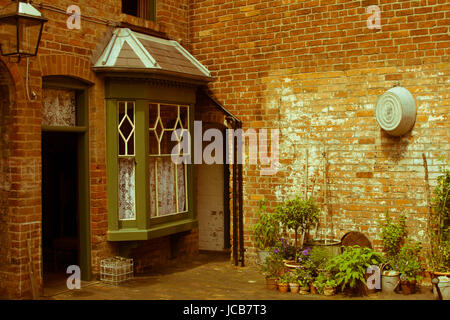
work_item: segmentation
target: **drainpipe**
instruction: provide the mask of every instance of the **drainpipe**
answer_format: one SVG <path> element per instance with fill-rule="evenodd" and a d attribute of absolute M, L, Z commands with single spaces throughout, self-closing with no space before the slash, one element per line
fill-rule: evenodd
<path fill-rule="evenodd" d="M 233 201 L 233 261 L 235 266 L 241 265 L 242 268 L 245 264 L 245 257 L 243 221 L 243 195 L 242 191 L 243 187 L 243 175 L 242 164 L 238 163 L 238 152 L 237 144 L 233 137 L 233 180 L 232 184 L 233 188 L 233 193 L 232 197 Z M 242 128 L 242 122 L 233 117 L 227 117 L 227 121 L 231 124 L 234 131 Z M 229 137 L 227 134 L 227 148 L 229 148 Z"/>
<path fill-rule="evenodd" d="M 238 250 L 238 229 L 237 198 L 236 200 L 237 192 L 237 168 L 236 164 L 237 158 L 236 154 L 237 152 L 235 144 L 233 138 L 233 258 L 235 266 L 238 266 L 239 261 Z"/>
<path fill-rule="evenodd" d="M 243 164 L 241 163 L 239 164 L 238 165 L 238 188 L 239 214 L 238 212 L 239 220 L 239 245 L 240 259 L 241 267 L 245 267 L 245 255 L 244 240 L 243 207 Z M 242 122 L 238 121 L 236 125 L 238 129 L 242 129 Z"/>

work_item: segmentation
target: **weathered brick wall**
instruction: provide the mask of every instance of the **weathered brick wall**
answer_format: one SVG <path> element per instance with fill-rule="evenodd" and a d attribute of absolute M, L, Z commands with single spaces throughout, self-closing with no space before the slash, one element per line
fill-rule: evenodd
<path fill-rule="evenodd" d="M 351 0 L 261 1 L 240 1 L 196 0 L 191 3 L 190 29 L 194 55 L 211 70 L 216 81 L 209 86 L 218 99 L 244 122 L 244 128 L 277 128 L 281 129 L 280 154 L 281 166 L 277 175 L 264 177 L 260 175 L 259 167 L 246 165 L 244 172 L 244 193 L 245 231 L 247 254 L 253 256 L 250 226 L 254 223 L 258 200 L 265 197 L 272 208 L 290 195 L 305 191 L 305 150 L 309 150 L 309 190 L 314 185 L 314 196 L 320 204 L 324 204 L 323 169 L 325 165 L 322 153 L 325 148 L 327 156 L 327 203 L 329 210 L 327 225 L 322 224 L 319 233 L 325 231 L 331 237 L 339 239 L 348 231 L 361 230 L 379 248 L 376 220 L 387 210 L 397 214 L 404 212 L 409 214 L 408 225 L 414 238 L 425 241 L 426 203 L 422 152 L 427 156 L 432 185 L 438 171 L 439 155 L 449 159 L 450 67 L 449 55 L 450 51 L 450 5 L 447 0 L 421 1 L 355 1 Z M 401 138 L 391 138 L 381 131 L 375 119 L 375 108 L 378 97 L 395 85 L 406 87 L 414 96 L 418 110 L 417 122 L 412 132 Z M 366 9 L 370 5 L 380 5 L 382 30 L 369 30 Z"/>
<path fill-rule="evenodd" d="M 158 0 L 156 23 L 121 14 L 121 0 L 96 1 L 80 0 L 41 0 L 32 3 L 49 20 L 45 25 L 38 57 L 30 59 L 30 92 L 37 92 L 37 101 L 28 102 L 25 89 L 26 60 L 16 63 L 2 58 L 12 76 L 16 89 L 15 105 L 11 112 L 13 116 L 10 139 L 11 148 L 10 155 L 11 189 L 9 195 L 9 208 L 5 209 L 2 202 L 2 212 L 8 210 L 11 218 L 7 227 L 2 227 L 0 239 L 2 247 L 7 238 L 12 242 L 5 253 L 12 260 L 7 268 L 8 282 L 0 278 L 7 297 L 30 297 L 30 285 L 27 261 L 26 240 L 30 235 L 32 239 L 32 253 L 37 275 L 41 275 L 41 223 L 42 219 L 41 206 L 41 127 L 42 109 L 41 100 L 42 76 L 61 75 L 81 79 L 93 85 L 89 90 L 89 110 L 90 182 L 91 251 L 93 272 L 98 275 L 100 259 L 119 253 L 118 244 L 106 242 L 107 225 L 106 184 L 106 138 L 104 90 L 103 80 L 92 72 L 91 68 L 93 57 L 97 57 L 106 44 L 105 37 L 110 36 L 114 23 L 125 22 L 167 33 L 172 39 L 180 39 L 187 44 L 188 30 L 187 0 L 182 2 L 165 0 Z M 68 30 L 66 22 L 69 16 L 64 13 L 71 4 L 79 5 L 82 14 L 81 30 Z M 186 237 L 186 254 L 192 254 L 198 246 L 191 236 Z M 152 260 L 151 256 L 159 256 L 159 251 L 147 250 L 148 261 Z M 8 0 L 0 0 L 0 8 L 11 2 Z M 157 245 L 153 242 L 141 243 L 143 247 Z M 2 213 L 0 218 L 2 222 L 5 217 Z M 42 278 L 37 281 L 42 285 Z"/>

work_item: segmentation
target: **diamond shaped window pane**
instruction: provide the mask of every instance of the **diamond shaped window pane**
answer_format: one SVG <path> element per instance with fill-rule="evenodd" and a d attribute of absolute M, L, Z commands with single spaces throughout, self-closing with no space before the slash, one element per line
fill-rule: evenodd
<path fill-rule="evenodd" d="M 134 130 L 135 132 L 134 118 L 135 120 L 134 109 L 134 102 L 119 102 L 118 105 L 119 112 L 118 135 L 119 151 L 119 155 L 124 156 L 129 156 L 134 155 L 135 151 Z"/>
<path fill-rule="evenodd" d="M 132 136 L 133 132 L 133 125 L 129 119 L 127 118 L 125 118 L 120 127 L 120 131 L 125 139 L 128 140 Z"/>
<path fill-rule="evenodd" d="M 161 120 L 157 123 L 156 127 L 155 132 L 156 130 L 156 134 L 158 138 L 159 139 L 162 135 L 164 131 L 164 128 L 162 124 Z"/>

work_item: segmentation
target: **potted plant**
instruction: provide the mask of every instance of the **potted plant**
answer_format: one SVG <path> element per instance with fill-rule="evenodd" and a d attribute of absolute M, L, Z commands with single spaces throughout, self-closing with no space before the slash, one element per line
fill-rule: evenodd
<path fill-rule="evenodd" d="M 285 230 L 290 230 L 294 231 L 295 238 L 294 247 L 297 261 L 298 254 L 298 239 L 299 231 L 302 236 L 302 239 L 309 229 L 318 222 L 318 219 L 320 210 L 312 199 L 302 199 L 300 195 L 291 200 L 287 200 L 284 204 L 276 208 L 278 219 Z M 303 246 L 303 242 L 302 240 L 301 246 Z"/>
<path fill-rule="evenodd" d="M 295 257 L 296 255 L 294 246 L 291 245 L 288 240 L 284 238 L 280 238 L 279 241 L 276 246 L 275 249 L 283 258 L 284 262 L 289 263 L 289 262 L 294 263 L 295 263 Z"/>
<path fill-rule="evenodd" d="M 372 249 L 366 247 L 362 248 L 358 246 L 350 246 L 345 248 L 342 254 L 331 259 L 326 268 L 334 274 L 334 279 L 337 285 L 341 286 L 342 290 L 348 289 L 350 293 L 360 295 L 365 295 L 366 291 L 365 287 L 366 281 L 364 276 L 368 267 L 374 265 L 379 265 L 383 260 L 381 253 L 376 252 Z"/>
<path fill-rule="evenodd" d="M 291 293 L 299 293 L 300 288 L 300 284 L 299 284 L 297 275 L 293 272 L 290 272 L 291 278 L 290 276 L 290 281 L 289 286 Z"/>
<path fill-rule="evenodd" d="M 396 258 L 399 253 L 401 248 L 405 241 L 407 235 L 406 224 L 406 216 L 402 214 L 399 218 L 397 223 L 393 221 L 388 212 L 386 212 L 386 217 L 385 221 L 379 221 L 381 231 L 380 235 L 383 242 L 383 249 L 387 262 L 383 265 L 382 272 L 382 291 L 386 293 L 392 293 L 398 285 L 400 280 L 400 273 L 396 270 L 395 263 Z"/>
<path fill-rule="evenodd" d="M 336 281 L 332 279 L 327 279 L 324 286 L 324 291 L 323 291 L 325 296 L 333 296 L 335 293 L 335 289 L 338 285 Z"/>
<path fill-rule="evenodd" d="M 252 227 L 254 243 L 259 250 L 258 251 L 259 259 L 262 264 L 275 246 L 280 236 L 280 225 L 275 214 L 266 212 L 266 208 L 265 201 L 261 200 L 259 203 L 259 208 L 257 214 L 258 221 Z"/>
<path fill-rule="evenodd" d="M 289 288 L 289 283 L 292 282 L 292 277 L 290 272 L 287 272 L 285 273 L 279 277 L 278 282 L 278 289 L 281 293 L 285 293 L 288 292 Z"/>
<path fill-rule="evenodd" d="M 429 247 L 427 263 L 429 272 L 432 279 L 433 287 L 433 292 L 436 299 L 441 299 L 446 300 L 450 299 L 450 218 L 450 171 L 447 166 L 446 160 L 442 158 L 440 160 L 444 162 L 444 165 L 440 167 L 441 174 L 437 177 L 433 197 L 431 201 L 432 207 L 428 226 L 429 236 Z"/>
<path fill-rule="evenodd" d="M 319 274 L 315 279 L 313 283 L 314 286 L 319 294 L 323 294 L 324 293 L 324 289 L 327 281 L 327 276 L 324 274 L 326 273 L 319 273 Z"/>
<path fill-rule="evenodd" d="M 333 256 L 330 251 L 323 247 L 322 247 L 316 246 L 318 247 L 312 247 L 311 251 L 310 258 L 311 261 L 318 273 L 322 272 L 326 272 L 326 267 L 328 262 Z"/>
<path fill-rule="evenodd" d="M 450 169 L 446 169 L 446 163 L 444 160 L 444 166 L 440 167 L 441 174 L 437 177 L 437 181 L 432 200 L 433 209 L 433 213 L 430 219 L 429 225 L 430 247 L 428 263 L 434 276 L 450 276 Z"/>
<path fill-rule="evenodd" d="M 266 278 L 266 284 L 268 289 L 273 290 L 277 290 L 277 280 L 282 272 L 284 268 L 284 264 L 282 258 L 278 253 L 272 252 L 265 260 L 261 267 L 262 271 Z"/>
<path fill-rule="evenodd" d="M 311 295 L 312 294 L 317 294 L 317 290 L 315 286 L 314 285 L 314 277 L 317 276 L 317 270 L 318 272 L 317 265 L 314 263 L 313 258 L 313 254 L 312 250 L 308 247 L 302 251 L 301 252 L 298 257 L 297 262 L 300 267 L 304 270 L 310 280 L 309 287 Z"/>
<path fill-rule="evenodd" d="M 400 274 L 400 283 L 403 294 L 408 294 L 415 293 L 415 289 L 417 281 L 420 281 L 422 277 L 419 273 L 422 271 L 421 264 L 419 260 L 419 256 L 421 249 L 421 244 L 417 242 L 418 243 L 407 243 L 401 248 L 399 253 L 396 259 L 396 266 Z"/>
<path fill-rule="evenodd" d="M 300 294 L 308 294 L 310 288 L 310 284 L 313 280 L 309 270 L 305 268 L 301 267 L 298 267 L 292 271 L 295 276 L 295 278 L 300 287 Z"/>
<path fill-rule="evenodd" d="M 313 278 L 312 280 L 313 280 L 310 284 L 310 293 L 312 294 L 316 294 L 318 293 L 318 289 L 316 287 L 314 283 L 315 282 Z"/>

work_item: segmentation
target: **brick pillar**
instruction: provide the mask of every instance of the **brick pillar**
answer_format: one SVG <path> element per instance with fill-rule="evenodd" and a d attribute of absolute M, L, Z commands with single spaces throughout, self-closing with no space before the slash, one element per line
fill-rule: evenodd
<path fill-rule="evenodd" d="M 7 296 L 6 290 L 9 285 L 8 280 L 8 267 L 10 264 L 10 254 L 9 249 L 11 246 L 10 236 L 8 231 L 10 216 L 8 208 L 8 204 L 9 192 L 11 188 L 11 178 L 9 165 L 10 159 L 10 138 L 11 105 L 13 101 L 11 92 L 13 87 L 12 79 L 5 65 L 0 62 L 0 296 Z"/>
<path fill-rule="evenodd" d="M 40 73 L 37 69 L 33 59 L 30 59 L 30 92 L 35 90 L 38 94 L 37 99 L 31 103 L 27 100 L 25 88 L 26 60 L 16 63 L 4 63 L 0 61 L 1 119 L 0 127 L 1 135 L 0 159 L 3 164 L 0 168 L 0 181 L 2 185 L 0 189 L 0 222 L 1 226 L 0 232 L 0 295 L 10 298 L 31 298 L 31 283 L 29 273 L 27 238 L 31 239 L 31 254 L 36 274 L 36 280 L 40 291 L 42 285 L 41 272 L 41 151 L 41 105 L 40 90 L 41 86 Z"/>

